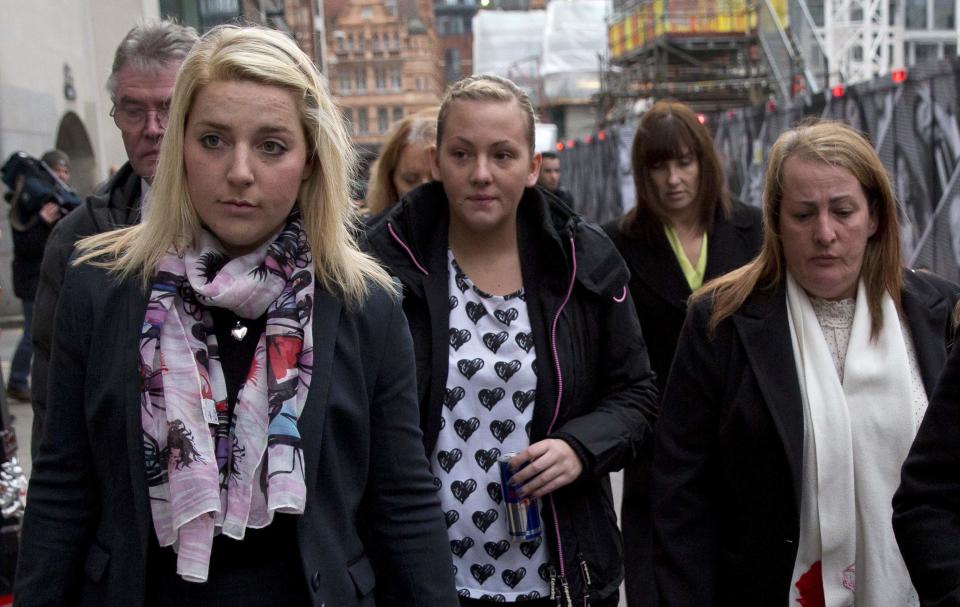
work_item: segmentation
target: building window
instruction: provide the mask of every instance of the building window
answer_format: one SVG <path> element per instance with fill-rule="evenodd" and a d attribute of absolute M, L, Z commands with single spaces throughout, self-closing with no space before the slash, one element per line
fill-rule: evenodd
<path fill-rule="evenodd" d="M 458 48 L 449 48 L 445 50 L 445 74 L 447 82 L 455 82 L 460 79 L 461 67 L 460 52 Z"/>
<path fill-rule="evenodd" d="M 942 29 L 953 30 L 955 26 L 955 7 L 954 0 L 933 0 L 933 29 Z"/>
<path fill-rule="evenodd" d="M 344 70 L 339 72 L 339 87 L 340 93 L 345 95 L 349 94 L 351 87 L 351 83 L 352 79 L 351 74 L 348 70 Z"/>
<path fill-rule="evenodd" d="M 365 37 L 362 35 L 358 35 L 357 40 L 357 50 L 361 52 L 365 51 Z"/>
<path fill-rule="evenodd" d="M 418 76 L 416 79 L 416 90 L 419 91 L 423 91 L 424 89 L 424 82 L 423 78 Z"/>
<path fill-rule="evenodd" d="M 384 107 L 379 107 L 377 111 L 377 116 L 378 130 L 380 133 L 384 133 L 388 130 L 389 126 L 388 110 Z"/>
<path fill-rule="evenodd" d="M 358 117 L 357 121 L 358 125 L 358 134 L 366 134 L 369 132 L 368 113 L 367 108 L 358 108 Z"/>
<path fill-rule="evenodd" d="M 356 90 L 361 93 L 366 91 L 366 68 L 359 68 L 356 73 Z"/>
<path fill-rule="evenodd" d="M 400 68 L 392 68 L 390 73 L 391 87 L 393 90 L 398 91 L 402 89 L 402 74 Z"/>
<path fill-rule="evenodd" d="M 391 50 L 399 50 L 400 46 L 399 39 L 399 34 L 395 31 L 392 36 Z"/>
<path fill-rule="evenodd" d="M 378 33 L 374 33 L 372 37 L 372 49 L 374 53 L 379 53 L 381 49 L 380 44 L 380 37 Z"/>
<path fill-rule="evenodd" d="M 914 48 L 915 52 L 915 56 L 914 61 L 918 63 L 923 61 L 936 59 L 938 56 L 938 52 L 939 48 L 937 44 L 929 44 L 917 43 Z"/>
<path fill-rule="evenodd" d="M 927 29 L 927 0 L 905 0 L 905 5 L 904 9 L 905 17 L 905 27 L 908 29 Z"/>
<path fill-rule="evenodd" d="M 343 32 L 338 31 L 334 32 L 335 48 L 336 52 L 340 53 L 344 52 L 345 41 Z"/>
<path fill-rule="evenodd" d="M 376 90 L 381 91 L 386 88 L 386 70 L 383 68 L 375 68 L 374 72 L 375 74 L 375 86 Z"/>
<path fill-rule="evenodd" d="M 394 123 L 398 122 L 403 119 L 403 108 L 400 106 L 395 106 L 393 109 L 393 121 Z"/>
<path fill-rule="evenodd" d="M 385 0 L 384 5 L 385 10 L 388 15 L 394 18 L 397 14 L 397 5 L 396 0 Z"/>
<path fill-rule="evenodd" d="M 370 20 L 372 17 L 372 9 L 369 7 L 364 7 L 361 11 L 361 19 L 366 20 Z"/>

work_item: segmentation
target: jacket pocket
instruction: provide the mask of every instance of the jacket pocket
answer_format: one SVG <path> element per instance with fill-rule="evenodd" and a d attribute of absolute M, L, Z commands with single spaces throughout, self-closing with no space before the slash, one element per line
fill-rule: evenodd
<path fill-rule="evenodd" d="M 85 561 L 84 572 L 89 579 L 94 582 L 99 582 L 102 578 L 110 559 L 110 554 L 101 547 L 97 543 L 93 543 L 89 550 Z"/>
<path fill-rule="evenodd" d="M 376 585 L 374 571 L 371 563 L 364 553 L 347 563 L 348 572 L 356 588 L 359 597 L 365 596 L 372 592 Z"/>

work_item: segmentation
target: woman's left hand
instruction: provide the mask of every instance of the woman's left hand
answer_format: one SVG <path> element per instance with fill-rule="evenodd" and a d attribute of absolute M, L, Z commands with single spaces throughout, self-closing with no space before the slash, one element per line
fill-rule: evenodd
<path fill-rule="evenodd" d="M 520 486 L 519 493 L 524 496 L 541 497 L 571 483 L 578 478 L 584 468 L 579 457 L 566 441 L 559 439 L 545 439 L 531 445 L 526 449 L 513 457 L 510 462 L 511 468 L 517 471 L 522 465 L 527 464 L 523 469 L 513 475 L 512 482 Z"/>

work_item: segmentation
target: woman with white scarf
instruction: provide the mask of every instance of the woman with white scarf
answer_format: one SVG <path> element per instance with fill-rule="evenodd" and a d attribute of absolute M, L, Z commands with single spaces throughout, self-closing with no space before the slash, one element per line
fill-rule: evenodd
<path fill-rule="evenodd" d="M 663 605 L 854 606 L 906 606 L 919 604 L 893 536 L 891 499 L 899 483 L 899 471 L 919 425 L 952 337 L 951 313 L 958 287 L 930 274 L 902 270 L 895 199 L 881 161 L 865 138 L 842 123 L 820 122 L 785 131 L 771 149 L 764 190 L 764 241 L 760 256 L 745 266 L 707 284 L 694 296 L 664 395 L 654 460 L 654 510 L 656 574 Z"/>
<path fill-rule="evenodd" d="M 57 315 L 46 428 L 31 480 L 15 594 L 18 605 L 201 605 L 259 606 L 372 605 L 377 581 L 390 585 L 395 605 L 456 606 L 443 516 L 421 444 L 412 343 L 394 286 L 384 271 L 354 241 L 356 218 L 349 194 L 353 152 L 343 121 L 311 59 L 287 35 L 266 29 L 224 26 L 207 33 L 181 65 L 169 109 L 148 110 L 167 125 L 147 215 L 140 225 L 85 239 L 67 276 Z"/>

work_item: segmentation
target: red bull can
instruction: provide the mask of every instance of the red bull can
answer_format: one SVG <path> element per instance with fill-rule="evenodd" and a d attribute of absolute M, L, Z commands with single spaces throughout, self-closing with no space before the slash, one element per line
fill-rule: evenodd
<path fill-rule="evenodd" d="M 514 473 L 510 470 L 509 463 L 516 453 L 509 453 L 499 456 L 498 462 L 501 478 L 501 488 L 508 526 L 508 531 L 511 538 L 516 541 L 525 541 L 535 539 L 542 535 L 542 526 L 538 499 L 520 496 L 517 491 L 509 482 Z"/>

